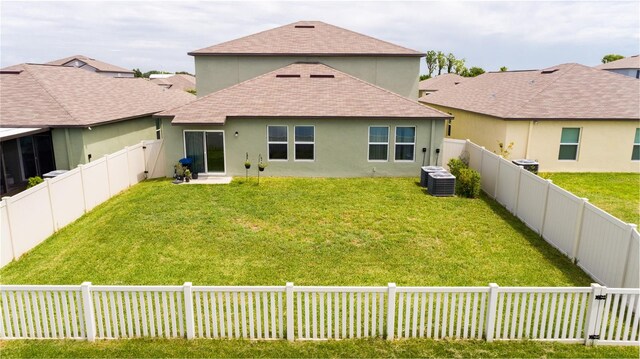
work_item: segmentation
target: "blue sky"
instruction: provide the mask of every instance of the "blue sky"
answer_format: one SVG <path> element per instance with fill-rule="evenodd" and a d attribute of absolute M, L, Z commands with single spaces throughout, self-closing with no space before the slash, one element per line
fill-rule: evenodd
<path fill-rule="evenodd" d="M 606 53 L 619 53 L 626 56 L 640 54 L 640 1 L 611 2 L 526 2 L 522 1 L 484 2 L 347 2 L 294 2 L 222 2 L 208 1 L 190 2 L 128 1 L 106 2 L 22 2 L 1 1 L 0 6 L 0 65 L 5 66 L 26 62 L 45 62 L 76 54 L 82 54 L 127 68 L 156 69 L 194 72 L 193 59 L 186 52 L 300 20 L 319 20 L 421 51 L 432 49 L 450 52 L 466 59 L 468 66 L 479 66 L 491 71 L 506 65 L 510 70 L 542 68 L 569 61 L 595 66 Z"/>

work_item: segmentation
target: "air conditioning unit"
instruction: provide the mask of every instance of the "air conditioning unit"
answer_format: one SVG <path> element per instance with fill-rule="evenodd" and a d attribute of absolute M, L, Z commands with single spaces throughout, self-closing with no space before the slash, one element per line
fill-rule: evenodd
<path fill-rule="evenodd" d="M 428 187 L 428 175 L 429 173 L 446 171 L 443 167 L 437 166 L 422 166 L 421 169 L 420 186 L 423 187 Z"/>
<path fill-rule="evenodd" d="M 456 178 L 451 173 L 445 172 L 433 172 L 428 174 L 428 184 L 427 189 L 430 194 L 434 196 L 454 196 L 455 192 L 455 182 Z"/>
<path fill-rule="evenodd" d="M 538 174 L 539 164 L 538 162 L 534 160 L 524 159 L 516 159 L 518 160 L 513 160 L 512 163 L 517 164 L 515 165 L 521 166 L 525 169 L 535 174 Z"/>

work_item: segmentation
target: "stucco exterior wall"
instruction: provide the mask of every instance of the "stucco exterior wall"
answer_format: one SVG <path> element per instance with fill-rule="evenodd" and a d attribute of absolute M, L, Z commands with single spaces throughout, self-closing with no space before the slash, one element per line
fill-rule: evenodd
<path fill-rule="evenodd" d="M 428 165 L 435 164 L 435 148 L 441 148 L 444 131 L 444 120 L 421 120 L 417 121 L 390 119 L 319 119 L 315 120 L 271 119 L 231 119 L 223 126 L 172 126 L 169 119 L 164 119 L 162 125 L 165 142 L 166 167 L 168 174 L 173 174 L 173 165 L 181 158 L 185 157 L 183 130 L 223 130 L 225 139 L 226 176 L 245 176 L 244 162 L 247 151 L 252 165 L 250 175 L 255 176 L 257 172 L 258 155 L 261 154 L 268 167 L 261 175 L 270 176 L 335 177 L 406 176 L 418 176 L 423 162 L 422 147 L 427 148 L 424 163 Z M 416 126 L 416 139 L 414 162 L 394 162 L 394 131 L 395 126 Z M 295 125 L 315 125 L 315 160 L 310 162 L 294 161 L 294 129 Z M 368 162 L 368 126 L 390 126 L 388 162 Z M 267 125 L 288 125 L 288 161 L 268 161 L 267 132 Z M 237 130 L 238 136 L 234 135 Z"/>
<path fill-rule="evenodd" d="M 499 153 L 499 148 L 498 143 L 507 141 L 507 126 L 505 121 L 493 117 L 447 107 L 434 105 L 428 105 L 446 113 L 450 113 L 454 116 L 454 120 L 452 121 L 451 134 L 450 138 L 461 139 L 468 139 L 477 144 L 483 146 L 488 150 Z M 514 151 L 523 151 L 526 145 L 522 143 L 514 143 Z"/>
<path fill-rule="evenodd" d="M 420 57 L 386 57 L 364 56 L 322 57 L 294 56 L 195 56 L 195 64 L 197 80 L 197 93 L 200 97 L 288 65 L 295 62 L 320 62 L 358 78 L 412 99 L 417 99 L 420 61 Z"/>
<path fill-rule="evenodd" d="M 156 138 L 155 127 L 155 120 L 149 116 L 145 117 L 92 127 L 91 131 L 87 128 L 56 128 L 52 130 L 52 134 L 56 164 L 57 169 L 71 169 L 88 162 L 88 155 L 91 154 L 93 161 L 103 156 L 120 150 L 127 146 L 136 144 L 143 140 L 152 140 Z"/>
<path fill-rule="evenodd" d="M 640 125 L 639 121 L 539 121 L 533 125 L 532 138 L 530 149 L 531 158 L 540 161 L 540 171 L 553 172 L 640 172 L 640 162 L 631 160 L 635 131 Z M 577 161 L 558 160 L 561 133 L 563 127 L 577 127 L 581 129 Z"/>

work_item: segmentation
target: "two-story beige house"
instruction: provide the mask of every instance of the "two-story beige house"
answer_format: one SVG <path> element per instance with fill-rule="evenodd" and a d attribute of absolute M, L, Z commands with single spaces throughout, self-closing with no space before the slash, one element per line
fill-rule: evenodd
<path fill-rule="evenodd" d="M 442 144 L 444 122 L 450 115 L 421 105 L 417 102 L 419 67 L 423 53 L 318 21 L 303 21 L 287 25 L 191 52 L 195 59 L 198 101 L 155 115 L 162 120 L 168 171 L 179 158 L 188 157 L 194 161 L 194 170 L 200 174 L 219 175 L 245 175 L 244 164 L 247 154 L 255 169 L 259 156 L 268 167 L 264 175 L 336 177 L 363 176 L 402 176 L 419 174 L 419 166 L 434 164 Z"/>

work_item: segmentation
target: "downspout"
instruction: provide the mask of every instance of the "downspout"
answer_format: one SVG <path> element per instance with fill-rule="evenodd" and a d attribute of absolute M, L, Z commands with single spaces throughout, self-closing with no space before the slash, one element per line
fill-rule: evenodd
<path fill-rule="evenodd" d="M 69 128 L 66 128 L 64 129 L 65 135 L 66 151 L 67 155 L 67 161 L 69 170 L 73 169 L 73 167 L 71 161 L 71 145 L 69 132 Z"/>
<path fill-rule="evenodd" d="M 433 165 L 437 166 L 437 163 L 433 163 L 433 159 L 436 147 L 434 143 L 435 139 L 435 119 L 431 119 L 431 131 L 430 135 L 429 154 L 430 156 L 429 161 L 429 165 Z"/>
<path fill-rule="evenodd" d="M 523 156 L 527 159 L 529 159 L 530 146 L 533 129 L 534 123 L 534 121 L 529 121 L 529 126 L 528 130 L 526 147 L 525 152 L 525 156 Z"/>

